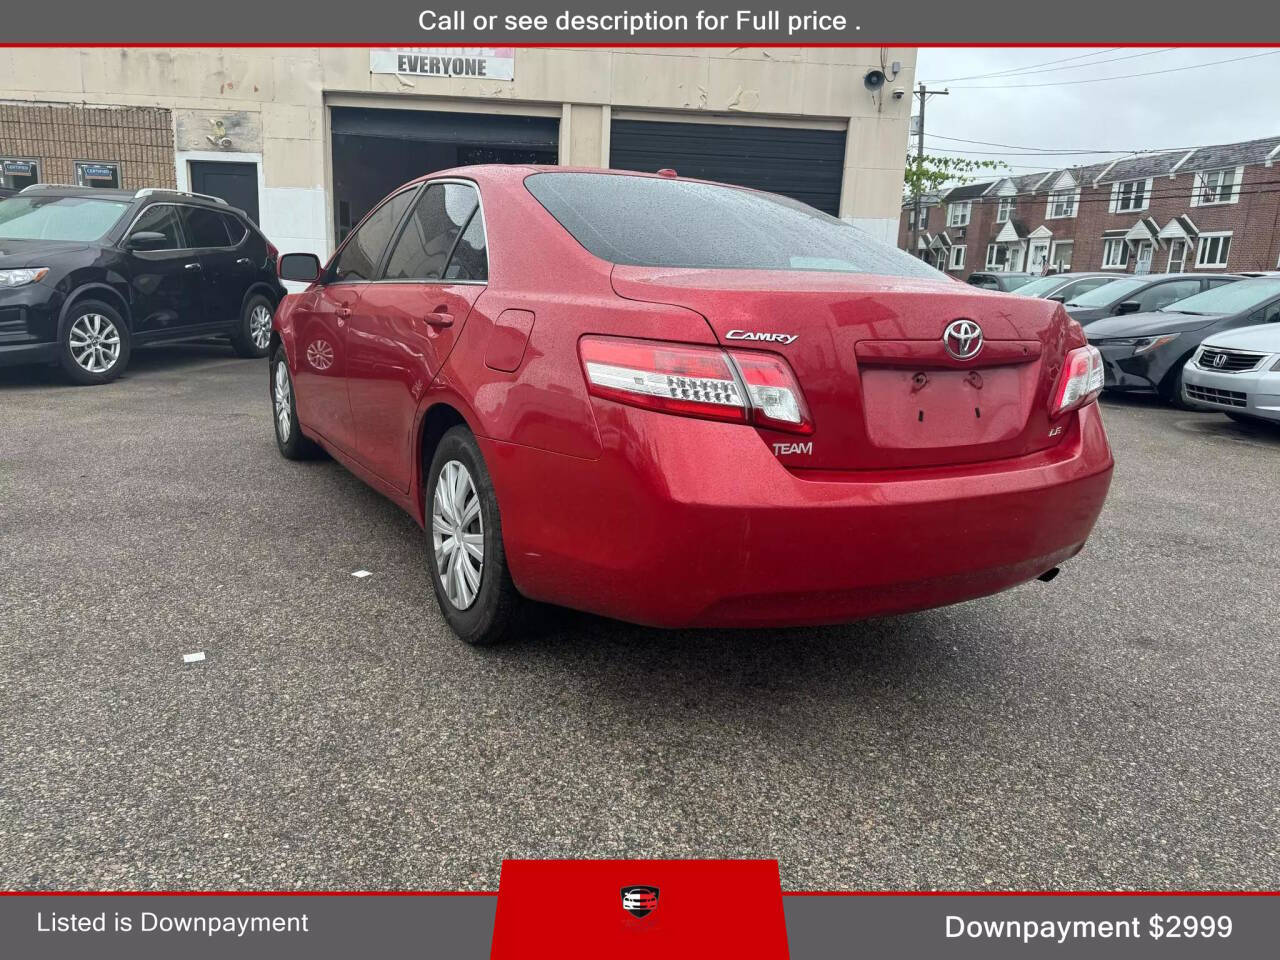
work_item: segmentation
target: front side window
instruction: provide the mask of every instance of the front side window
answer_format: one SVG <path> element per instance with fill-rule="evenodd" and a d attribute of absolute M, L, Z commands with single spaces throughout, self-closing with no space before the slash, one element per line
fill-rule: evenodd
<path fill-rule="evenodd" d="M 330 282 L 360 282 L 374 279 L 378 265 L 393 233 L 417 192 L 415 185 L 395 194 L 372 212 L 348 238 L 332 268 Z"/>
<path fill-rule="evenodd" d="M 1118 278 L 1112 282 L 1083 293 L 1076 294 L 1068 298 L 1067 305 L 1092 308 L 1109 306 L 1113 303 L 1127 299 L 1130 294 L 1142 288 L 1148 281 L 1144 279 L 1130 277 L 1122 279 Z"/>
<path fill-rule="evenodd" d="M 1197 267 L 1223 267 L 1227 265 L 1232 236 L 1229 232 L 1221 234 L 1202 234 L 1199 241 L 1197 257 Z"/>
<path fill-rule="evenodd" d="M 1072 190 L 1065 190 L 1052 193 L 1049 199 L 1049 218 L 1066 218 L 1075 216 L 1076 200 L 1076 193 Z"/>
<path fill-rule="evenodd" d="M 184 206 L 180 208 L 184 219 L 185 232 L 190 246 L 196 248 L 212 248 L 229 246 L 231 241 L 222 215 L 216 211 L 205 208 Z"/>
<path fill-rule="evenodd" d="M 729 186 L 661 178 L 608 173 L 545 172 L 526 177 L 525 186 L 539 202 L 589 253 L 614 264 L 678 268 L 823 271 L 941 280 L 939 273 L 920 259 L 879 240 L 859 228 L 790 198 Z M 945 263 L 941 250 L 934 255 L 939 266 Z"/>
<path fill-rule="evenodd" d="M 1216 170 L 1199 172 L 1196 176 L 1196 186 L 1195 201 L 1197 205 L 1207 205 L 1232 202 L 1235 196 L 1236 168 L 1227 168 Z"/>
<path fill-rule="evenodd" d="M 57 197 L 21 195 L 0 200 L 0 239 L 39 239 L 61 241 L 86 242 L 96 241 L 107 234 L 129 207 L 128 201 L 101 200 L 90 197 Z"/>
<path fill-rule="evenodd" d="M 1135 298 L 1140 303 L 1142 312 L 1161 310 L 1179 300 L 1184 299 L 1200 292 L 1200 280 L 1180 280 L 1166 283 L 1156 284 Z"/>
<path fill-rule="evenodd" d="M 970 221 L 971 211 L 971 203 L 967 201 L 953 203 L 948 205 L 948 226 L 953 227 L 958 227 L 967 226 Z"/>
<path fill-rule="evenodd" d="M 119 164 L 108 162 L 82 162 L 78 161 L 74 164 L 76 185 L 101 188 L 119 188 L 121 184 Z"/>
<path fill-rule="evenodd" d="M 1128 243 L 1122 238 L 1104 239 L 1103 250 L 1103 260 L 1102 265 L 1104 269 L 1121 269 L 1127 267 L 1129 256 Z"/>
<path fill-rule="evenodd" d="M 163 234 L 167 242 L 161 246 L 149 247 L 148 250 L 181 249 L 187 245 L 184 240 L 178 207 L 172 204 L 157 204 L 149 207 L 140 214 L 130 231 L 130 235 L 142 232 L 153 232 Z"/>
<path fill-rule="evenodd" d="M 475 189 L 464 183 L 429 184 L 419 198 L 389 256 L 384 278 L 394 280 L 438 280 L 443 279 L 448 262 L 461 233 L 468 226 L 478 209 L 478 197 Z"/>

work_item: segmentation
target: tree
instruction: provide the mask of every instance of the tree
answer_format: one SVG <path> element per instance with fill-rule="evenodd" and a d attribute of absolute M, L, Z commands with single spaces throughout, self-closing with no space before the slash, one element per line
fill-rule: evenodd
<path fill-rule="evenodd" d="M 904 190 L 907 199 L 912 200 L 919 196 L 936 191 L 948 184 L 959 185 L 974 181 L 983 170 L 1007 170 L 1008 166 L 1001 161 L 989 160 L 975 160 L 956 157 L 908 154 L 905 167 Z"/>

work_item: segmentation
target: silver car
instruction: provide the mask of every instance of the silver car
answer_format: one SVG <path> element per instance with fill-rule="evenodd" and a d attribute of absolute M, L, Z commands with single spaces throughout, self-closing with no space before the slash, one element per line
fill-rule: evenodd
<path fill-rule="evenodd" d="M 1275 317 L 1268 316 L 1269 322 L 1215 334 L 1205 339 L 1183 370 L 1183 398 L 1189 406 L 1222 412 L 1233 419 L 1246 422 L 1264 420 L 1280 423 L 1280 306 Z"/>

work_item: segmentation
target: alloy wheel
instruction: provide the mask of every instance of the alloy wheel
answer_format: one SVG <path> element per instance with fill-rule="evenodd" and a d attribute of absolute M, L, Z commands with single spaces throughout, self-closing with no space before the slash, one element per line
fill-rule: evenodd
<path fill-rule="evenodd" d="M 69 332 L 69 345 L 72 357 L 78 366 L 90 373 L 103 374 L 110 370 L 119 359 L 121 348 L 120 332 L 110 318 L 98 313 L 85 313 L 73 323 Z"/>
<path fill-rule="evenodd" d="M 249 319 L 249 332 L 252 342 L 260 349 L 265 349 L 270 342 L 272 318 L 270 310 L 264 305 L 258 303 L 251 312 Z"/>
<path fill-rule="evenodd" d="M 291 405 L 291 385 L 286 363 L 282 360 L 276 364 L 274 379 L 273 398 L 277 433 L 281 442 L 286 444 L 289 439 L 291 431 L 292 410 Z"/>
<path fill-rule="evenodd" d="M 445 593 L 455 608 L 465 610 L 473 604 L 480 588 L 484 559 L 483 522 L 480 498 L 470 473 L 460 461 L 450 459 L 442 468 L 436 483 L 431 512 L 432 539 L 438 574 Z"/>

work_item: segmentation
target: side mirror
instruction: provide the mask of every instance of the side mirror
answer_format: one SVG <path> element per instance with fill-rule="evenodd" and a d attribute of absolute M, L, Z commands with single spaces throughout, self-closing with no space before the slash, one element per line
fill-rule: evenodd
<path fill-rule="evenodd" d="M 1141 305 L 1138 301 L 1132 300 L 1128 300 L 1120 303 L 1115 310 L 1115 315 L 1122 315 L 1136 313 L 1141 311 Z"/>
<path fill-rule="evenodd" d="M 138 231 L 129 236 L 126 242 L 127 249 L 140 250 L 153 250 L 163 248 L 170 242 L 164 233 L 153 231 Z"/>
<path fill-rule="evenodd" d="M 321 265 L 317 256 L 309 253 L 291 253 L 281 256 L 278 267 L 278 274 L 280 279 L 284 280 L 308 283 L 314 282 L 320 275 Z"/>
<path fill-rule="evenodd" d="M 1052 302 L 1056 302 L 1061 304 L 1065 303 L 1065 294 L 1055 294 L 1045 298 Z"/>

